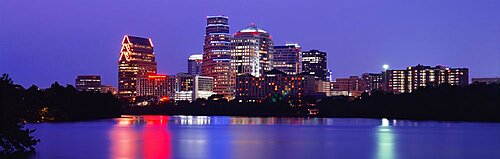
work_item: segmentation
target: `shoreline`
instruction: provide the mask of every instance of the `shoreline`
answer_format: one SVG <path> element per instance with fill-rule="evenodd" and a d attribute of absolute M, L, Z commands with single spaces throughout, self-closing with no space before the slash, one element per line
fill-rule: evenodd
<path fill-rule="evenodd" d="M 120 116 L 114 117 L 108 117 L 91 119 L 73 120 L 54 121 L 32 122 L 27 122 L 24 124 L 30 124 L 53 123 L 66 123 L 85 122 L 102 120 L 120 118 L 128 118 L 126 116 L 192 116 L 196 117 L 200 116 L 217 117 L 237 117 L 260 118 L 319 118 L 323 119 L 327 118 L 334 119 L 374 119 L 401 120 L 408 121 L 429 122 L 442 122 L 465 123 L 500 123 L 500 121 L 478 120 L 459 120 L 461 119 L 453 120 L 446 120 L 426 119 L 404 118 L 377 117 L 368 117 L 354 116 L 350 117 L 330 116 L 324 116 L 318 115 L 314 116 L 302 115 L 296 115 L 294 116 L 290 115 L 278 116 L 256 115 L 228 115 L 212 114 L 214 115 L 206 114 L 121 114 Z"/>

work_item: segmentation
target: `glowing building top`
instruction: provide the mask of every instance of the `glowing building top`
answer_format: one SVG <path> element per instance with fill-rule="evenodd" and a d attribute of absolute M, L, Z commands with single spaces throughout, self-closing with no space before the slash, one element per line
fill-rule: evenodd
<path fill-rule="evenodd" d="M 118 63 L 118 92 L 120 97 L 128 100 L 134 102 L 137 94 L 137 80 L 140 78 L 144 78 L 151 74 L 157 74 L 157 64 L 155 60 L 155 56 L 153 48 L 154 47 L 151 39 L 133 36 L 125 35 L 122 41 L 122 46 Z"/>
<path fill-rule="evenodd" d="M 273 46 L 274 46 L 272 39 L 269 33 L 264 30 L 259 28 L 253 23 L 250 26 L 235 33 L 231 41 L 231 66 L 233 71 L 232 75 L 235 76 L 246 74 L 250 74 L 259 78 L 265 71 L 269 71 L 273 68 L 271 63 L 274 50 Z"/>

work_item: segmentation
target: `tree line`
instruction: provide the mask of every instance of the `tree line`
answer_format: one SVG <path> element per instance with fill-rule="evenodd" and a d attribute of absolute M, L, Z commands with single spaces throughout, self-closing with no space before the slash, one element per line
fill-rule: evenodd
<path fill-rule="evenodd" d="M 479 121 L 500 122 L 500 84 L 494 83 L 490 84 L 480 83 L 474 83 L 467 86 L 453 86 L 449 84 L 441 84 L 437 86 L 430 86 L 422 87 L 410 93 L 396 94 L 378 91 L 373 91 L 369 96 L 366 92 L 359 98 L 351 101 L 333 100 L 325 99 L 317 104 L 322 116 L 335 117 L 353 117 L 376 118 L 410 119 L 417 120 L 435 120 L 458 121 Z"/>
<path fill-rule="evenodd" d="M 34 146 L 39 140 L 30 135 L 35 131 L 24 127 L 24 123 L 31 122 L 60 121 L 72 121 L 119 117 L 121 113 L 121 104 L 117 97 L 109 93 L 79 92 L 72 85 L 62 86 L 56 82 L 52 84 L 49 88 L 43 90 L 34 85 L 26 89 L 15 83 L 7 74 L 3 74 L 0 78 L 0 138 L 1 154 L 8 154 L 29 152 L 34 150 Z"/>

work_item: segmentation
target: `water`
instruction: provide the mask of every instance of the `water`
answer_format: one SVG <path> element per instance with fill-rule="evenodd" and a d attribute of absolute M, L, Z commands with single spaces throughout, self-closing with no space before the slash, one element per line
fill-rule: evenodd
<path fill-rule="evenodd" d="M 400 158 L 434 158 L 438 159 L 475 158 L 500 158 L 500 124 L 492 123 L 424 122 L 380 119 L 296 118 L 267 118 L 233 117 L 179 116 L 127 116 L 123 118 L 81 122 L 29 124 L 28 128 L 36 128 L 35 136 L 42 140 L 36 147 L 38 152 L 32 158 L 109 158 L 118 159 L 151 158 L 244 158 L 252 159 L 263 158 L 338 158 L 342 159 L 359 158 L 395 159 Z"/>

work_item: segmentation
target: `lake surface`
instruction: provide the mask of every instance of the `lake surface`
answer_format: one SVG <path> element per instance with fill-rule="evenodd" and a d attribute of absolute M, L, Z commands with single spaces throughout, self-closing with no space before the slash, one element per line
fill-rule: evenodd
<path fill-rule="evenodd" d="M 436 122 L 407 121 L 403 120 L 371 119 L 311 118 L 277 118 L 205 116 L 123 116 L 122 118 L 81 122 L 28 124 L 27 128 L 36 128 L 35 136 L 42 141 L 36 146 L 38 152 L 32 158 L 80 158 L 84 159 L 95 158 L 129 159 L 140 158 L 244 158 L 252 159 L 263 158 L 306 158 L 310 159 L 323 158 L 355 159 L 360 158 L 393 159 L 427 158 L 446 159 L 469 158 L 473 159 L 500 158 L 500 124 L 496 123 Z"/>

